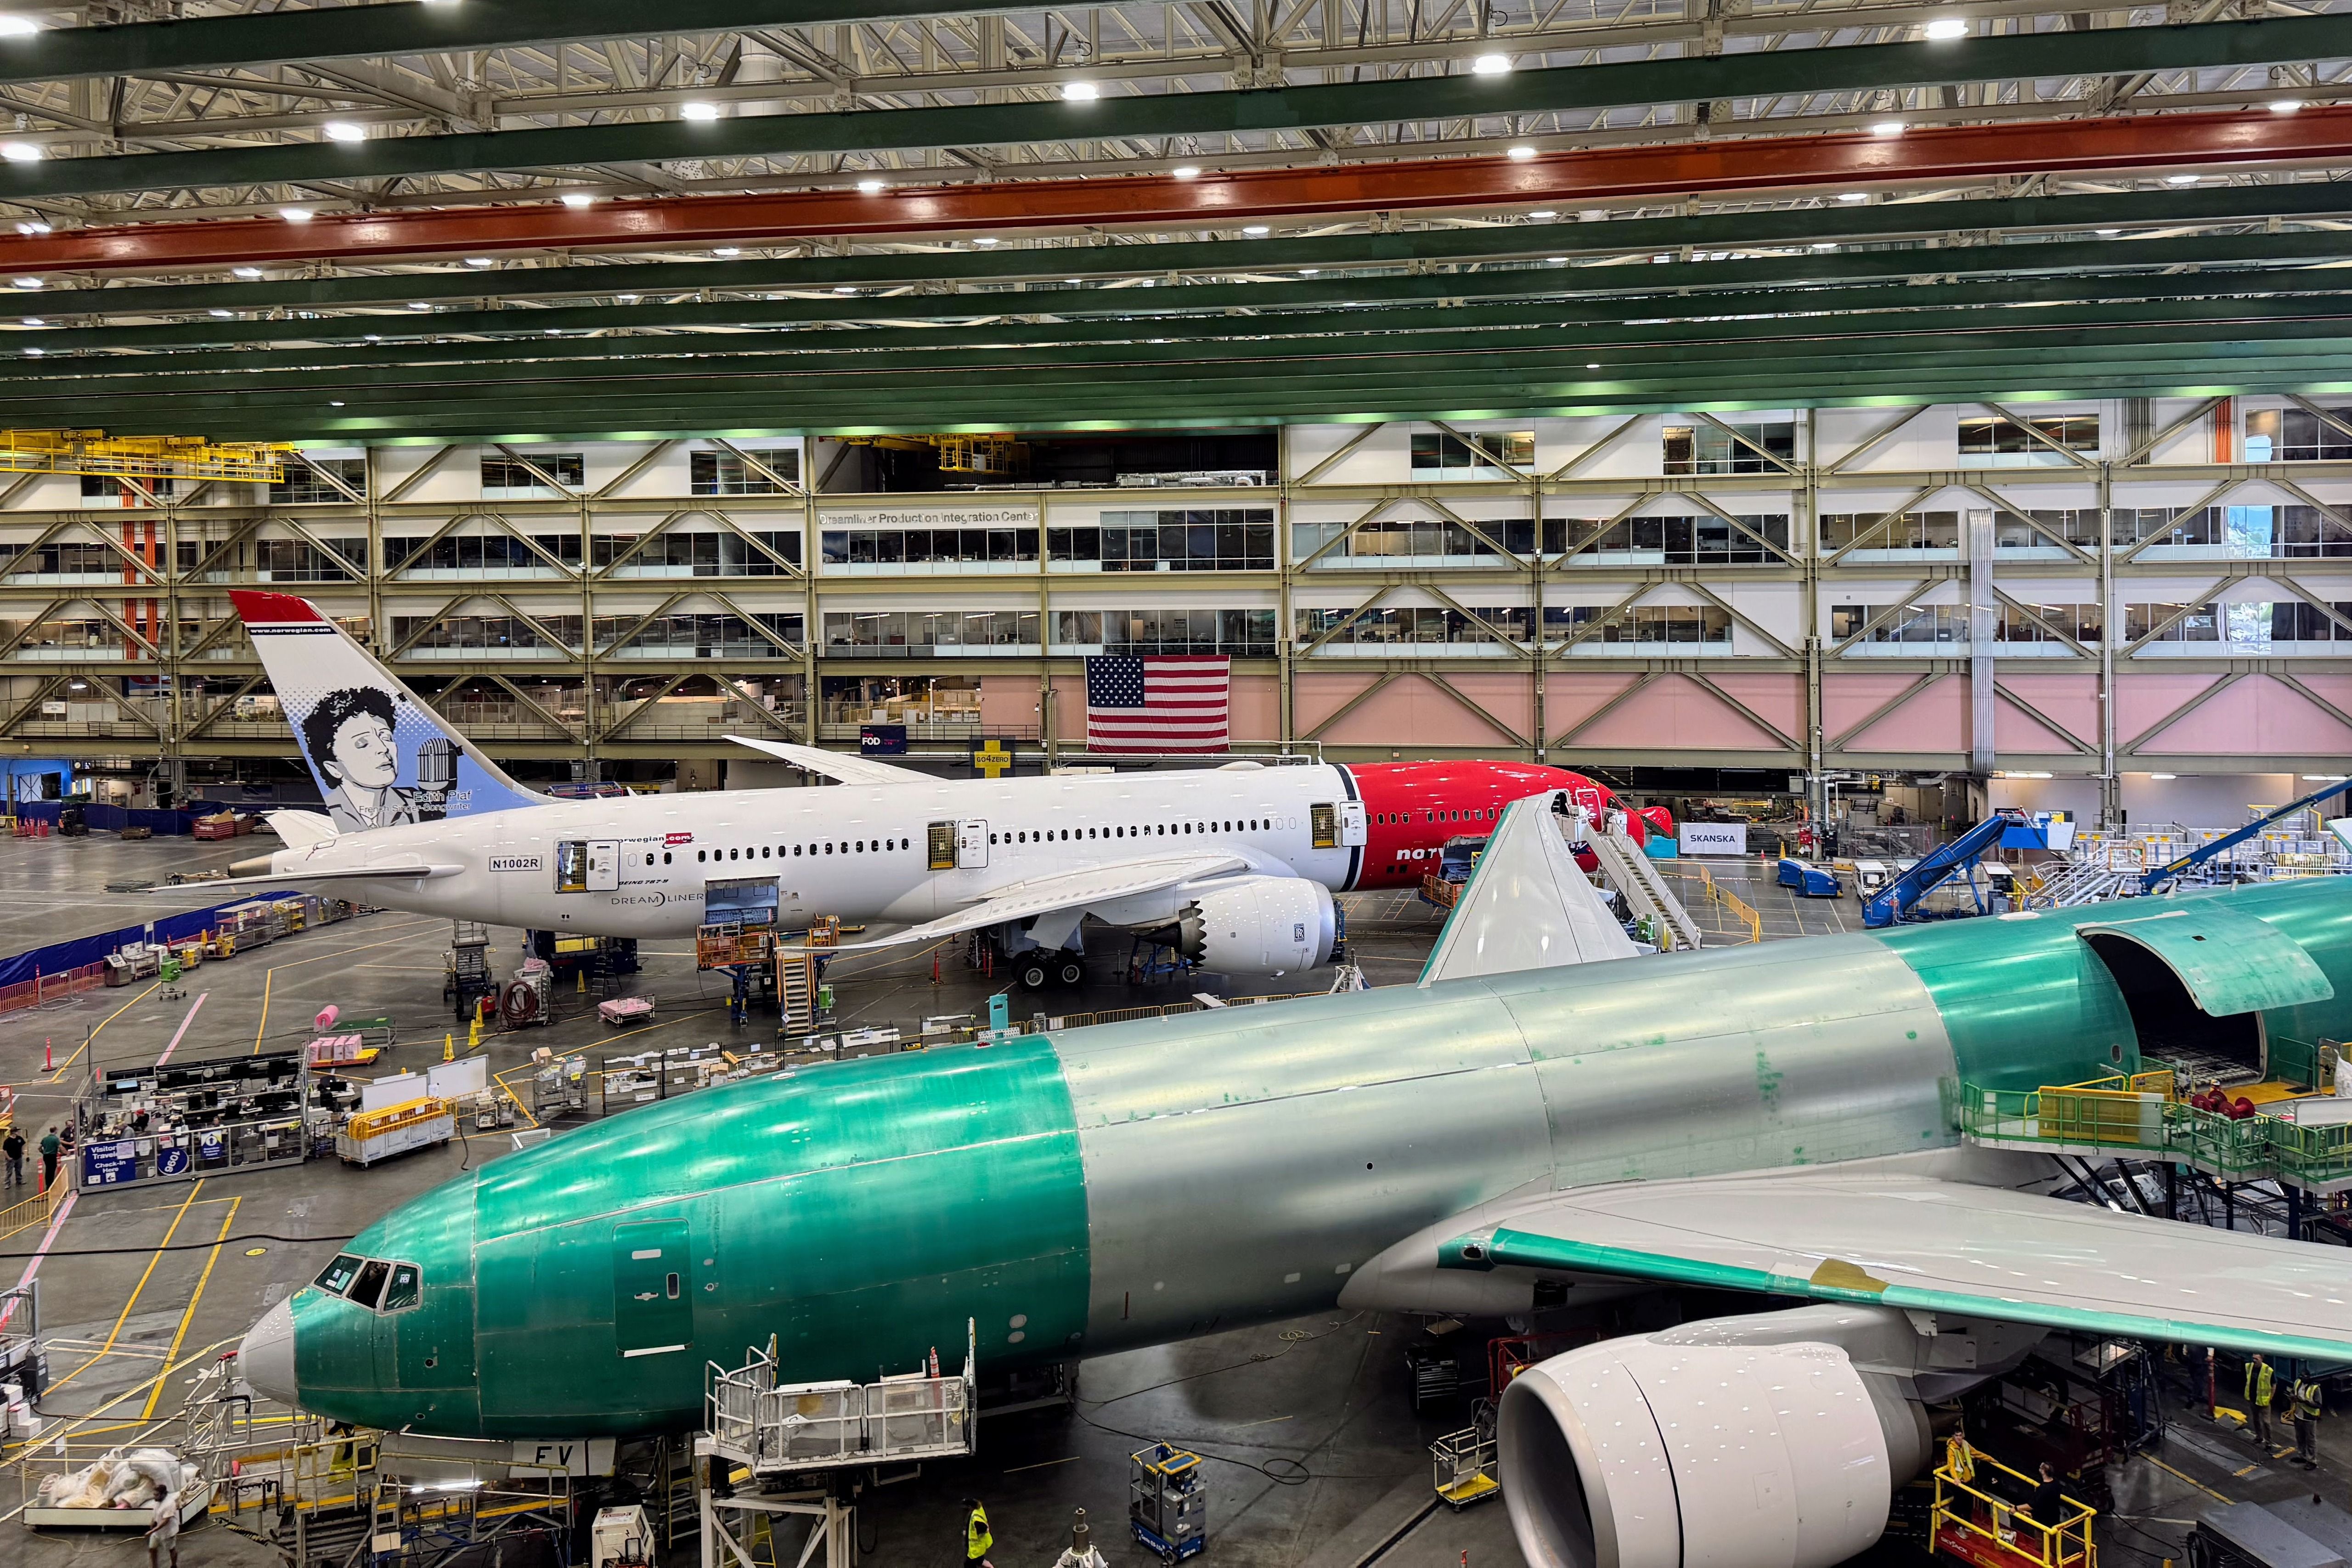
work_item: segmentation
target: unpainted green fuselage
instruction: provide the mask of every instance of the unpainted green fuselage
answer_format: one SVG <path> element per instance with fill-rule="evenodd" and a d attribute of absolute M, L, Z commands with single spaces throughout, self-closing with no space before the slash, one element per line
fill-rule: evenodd
<path fill-rule="evenodd" d="M 1958 1143 L 1957 1087 L 2028 1087 L 2137 1069 L 2139 1047 L 2124 994 L 2076 928 L 2113 906 L 1783 942 L 1294 1001 L 809 1068 L 640 1109 L 515 1154 L 433 1191 L 373 1225 L 348 1250 L 423 1265 L 423 1304 L 381 1316 L 310 1289 L 294 1298 L 295 1365 L 303 1405 L 342 1421 L 455 1435 L 568 1437 L 688 1426 L 700 1421 L 706 1362 L 736 1364 L 774 1337 L 783 1381 L 871 1377 L 958 1354 L 973 1319 L 984 1363 L 1070 1360 L 1329 1307 L 1356 1268 L 1402 1237 L 1508 1192 L 1883 1158 Z M 2273 1054 L 2352 1032 L 2352 886 L 2334 880 L 2212 894 L 2294 938 L 2335 982 L 2335 998 L 2261 1016 Z"/>

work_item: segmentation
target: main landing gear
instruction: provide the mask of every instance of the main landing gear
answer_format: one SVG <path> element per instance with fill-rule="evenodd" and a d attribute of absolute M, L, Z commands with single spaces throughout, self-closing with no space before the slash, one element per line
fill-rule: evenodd
<path fill-rule="evenodd" d="M 1084 962 L 1078 955 L 1066 952 L 1049 952 L 1033 950 L 1012 959 L 1013 973 L 1018 984 L 1025 990 L 1041 991 L 1055 985 L 1066 987 L 1077 985 L 1084 981 L 1086 973 Z"/>

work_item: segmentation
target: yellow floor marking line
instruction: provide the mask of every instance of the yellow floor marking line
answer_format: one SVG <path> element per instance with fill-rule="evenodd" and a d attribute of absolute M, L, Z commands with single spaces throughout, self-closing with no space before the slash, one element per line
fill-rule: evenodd
<path fill-rule="evenodd" d="M 47 1080 L 51 1083 L 58 1081 L 89 1045 L 105 1027 L 159 987 L 161 984 L 160 978 L 121 1006 L 89 1031 L 84 1041 L 68 1058 L 67 1062 L 58 1066 Z"/>
<path fill-rule="evenodd" d="M 213 1247 L 209 1253 L 190 1300 L 179 1321 L 171 1342 L 163 1358 L 167 1368 L 175 1359 L 241 1205 L 242 1196 L 233 1197 Z M 152 1418 L 164 1388 L 165 1378 L 160 1374 L 155 1381 L 141 1416 L 142 1421 Z"/>
<path fill-rule="evenodd" d="M 374 950 L 384 946 L 396 945 L 408 938 L 403 936 L 291 960 L 266 970 L 264 994 L 253 1047 L 249 1054 L 258 1054 L 261 1049 L 271 1004 L 275 973 L 280 968 L 290 968 L 330 959 L 346 957 L 352 953 Z M 417 927 L 433 923 L 429 921 L 416 921 L 396 929 L 413 932 Z"/>
<path fill-rule="evenodd" d="M 48 1394 L 52 1394 L 110 1353 L 122 1329 L 176 1231 L 177 1226 L 195 1202 L 206 1178 L 199 1178 L 175 1215 L 121 1310 L 101 1348 L 72 1372 L 49 1386 Z"/>
<path fill-rule="evenodd" d="M 2232 1500 L 2228 1497 L 2197 1480 L 2161 1460 L 2149 1456 L 2147 1462 L 2200 1491 L 2227 1504 Z"/>

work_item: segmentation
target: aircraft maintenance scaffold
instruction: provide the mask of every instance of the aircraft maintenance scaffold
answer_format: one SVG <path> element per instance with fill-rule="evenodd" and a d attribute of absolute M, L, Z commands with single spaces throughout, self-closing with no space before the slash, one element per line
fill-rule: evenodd
<path fill-rule="evenodd" d="M 2352 1189 L 2352 1121 L 2305 1125 L 2287 1116 L 2263 1112 L 2237 1118 L 2199 1108 L 2175 1097 L 2175 1075 L 2168 1069 L 2026 1090 L 1993 1089 L 1963 1083 L 1957 1110 L 1968 1141 L 1986 1146 L 2104 1159 L 2136 1157 L 2184 1164 L 2229 1183 L 2272 1179 L 2306 1193 L 2327 1194 Z"/>
<path fill-rule="evenodd" d="M 740 1370 L 709 1364 L 705 1433 L 696 1439 L 697 1456 L 723 1458 L 747 1468 L 754 1478 L 970 1455 L 976 1447 L 976 1324 L 967 1321 L 967 1357 L 961 1373 L 917 1373 L 862 1384 L 845 1380 L 777 1385 L 775 1342 Z"/>

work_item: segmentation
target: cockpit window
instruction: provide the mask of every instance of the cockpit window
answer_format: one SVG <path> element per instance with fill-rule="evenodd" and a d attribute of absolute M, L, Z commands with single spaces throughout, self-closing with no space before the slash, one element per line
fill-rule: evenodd
<path fill-rule="evenodd" d="M 382 1260 L 369 1259 L 361 1265 L 355 1282 L 348 1293 L 348 1299 L 359 1306 L 372 1310 L 376 1308 L 391 1268 L 390 1264 Z"/>
<path fill-rule="evenodd" d="M 421 1272 L 415 1264 L 394 1261 L 390 1266 L 390 1277 L 383 1294 L 381 1310 L 387 1313 L 416 1306 L 421 1299 Z"/>
<path fill-rule="evenodd" d="M 339 1255 L 313 1282 L 316 1288 L 333 1295 L 342 1296 L 362 1266 L 362 1259 L 350 1255 Z"/>

